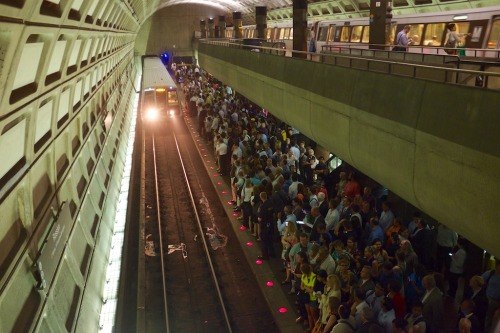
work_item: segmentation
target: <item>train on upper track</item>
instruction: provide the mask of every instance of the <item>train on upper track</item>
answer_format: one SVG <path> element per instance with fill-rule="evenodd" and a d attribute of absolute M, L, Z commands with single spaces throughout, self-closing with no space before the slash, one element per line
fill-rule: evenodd
<path fill-rule="evenodd" d="M 396 34 L 406 25 L 411 25 L 411 30 L 408 36 L 412 39 L 410 51 L 422 52 L 422 48 L 432 47 L 437 48 L 445 46 L 447 34 L 447 24 L 456 23 L 457 33 L 467 33 L 471 36 L 464 39 L 463 47 L 474 49 L 496 50 L 500 49 L 500 6 L 489 7 L 451 11 L 394 16 L 387 25 L 386 32 L 386 46 L 392 45 Z M 344 46 L 355 46 L 361 48 L 369 48 L 369 17 L 359 18 L 315 21 L 309 23 L 308 32 L 314 31 L 316 38 L 316 48 L 317 52 L 327 51 L 329 45 Z M 293 23 L 291 20 L 282 23 L 268 24 L 266 32 L 266 40 L 274 43 L 281 42 L 287 50 L 291 50 L 293 42 Z M 255 25 L 243 26 L 243 38 L 256 38 L 257 34 Z M 226 33 L 226 37 L 230 38 L 234 37 L 233 27 L 229 27 Z M 498 57 L 499 52 L 493 52 Z"/>
<path fill-rule="evenodd" d="M 143 115 L 149 118 L 174 116 L 181 114 L 181 106 L 179 100 L 176 83 L 168 71 L 165 65 L 159 57 L 153 56 L 147 56 L 142 59 L 143 65 L 141 89 L 141 103 Z"/>

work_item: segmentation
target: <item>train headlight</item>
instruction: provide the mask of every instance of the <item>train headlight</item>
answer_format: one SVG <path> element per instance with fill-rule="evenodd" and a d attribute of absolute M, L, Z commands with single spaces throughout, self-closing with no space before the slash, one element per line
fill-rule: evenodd
<path fill-rule="evenodd" d="M 169 113 L 169 114 L 172 118 L 175 114 L 175 110 L 170 110 Z"/>
<path fill-rule="evenodd" d="M 154 120 L 156 120 L 158 117 L 158 110 L 155 108 L 150 108 L 146 110 L 146 118 L 151 121 Z"/>

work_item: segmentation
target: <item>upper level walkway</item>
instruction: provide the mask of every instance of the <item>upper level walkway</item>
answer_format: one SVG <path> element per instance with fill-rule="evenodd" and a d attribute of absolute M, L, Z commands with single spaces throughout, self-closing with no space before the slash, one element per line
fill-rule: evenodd
<path fill-rule="evenodd" d="M 277 52 L 251 52 L 247 49 L 229 47 L 220 42 L 202 43 L 198 47 L 199 62 L 202 67 L 279 118 L 293 126 L 352 165 L 387 187 L 420 209 L 495 255 L 500 255 L 500 245 L 494 235 L 500 230 L 496 220 L 500 214 L 499 195 L 500 181 L 499 109 L 500 101 L 500 74 L 496 73 L 461 70 L 453 68 L 333 54 L 314 58 L 310 61 L 299 58 L 284 57 Z M 476 86 L 477 78 L 488 83 Z"/>

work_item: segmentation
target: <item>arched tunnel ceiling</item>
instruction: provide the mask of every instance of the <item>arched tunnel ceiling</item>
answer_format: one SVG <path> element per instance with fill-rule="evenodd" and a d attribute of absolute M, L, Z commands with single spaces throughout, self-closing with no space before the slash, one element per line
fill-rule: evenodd
<path fill-rule="evenodd" d="M 259 0 L 157 0 L 153 1 L 135 0 L 129 0 L 125 2 L 132 8 L 133 15 L 141 11 L 147 15 L 138 15 L 139 22 L 141 23 L 155 12 L 163 8 L 181 4 L 193 4 L 212 7 L 226 11 L 228 16 L 233 12 L 238 11 L 242 13 L 243 21 L 244 24 L 255 24 L 255 6 L 266 6 L 268 11 L 268 21 L 275 22 L 292 19 L 292 8 L 293 0 L 271 0 L 267 1 Z M 343 18 L 365 17 L 369 15 L 370 0 L 329 0 L 325 1 L 317 0 L 308 0 L 308 18 L 312 20 Z M 400 15 L 404 14 L 434 12 L 492 6 L 498 4 L 498 0 L 392 0 L 395 15 Z"/>

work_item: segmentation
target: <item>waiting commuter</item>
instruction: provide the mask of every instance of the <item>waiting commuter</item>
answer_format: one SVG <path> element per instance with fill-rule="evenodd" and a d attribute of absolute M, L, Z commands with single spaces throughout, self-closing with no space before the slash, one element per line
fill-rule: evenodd
<path fill-rule="evenodd" d="M 443 307 L 443 300 L 442 291 L 438 289 L 436 285 L 436 281 L 433 274 L 428 274 L 423 279 L 423 285 L 426 291 L 422 299 L 423 308 L 422 309 L 422 314 L 427 324 L 431 330 L 435 332 L 439 332 L 442 326 L 444 310 Z"/>
<path fill-rule="evenodd" d="M 470 36 L 470 34 L 466 33 L 457 33 L 456 30 L 456 25 L 455 23 L 451 23 L 447 25 L 447 29 L 448 31 L 445 44 L 445 52 L 452 55 L 456 55 L 457 54 L 456 47 L 461 43 L 461 39 L 464 37 Z"/>
<path fill-rule="evenodd" d="M 411 43 L 412 39 L 407 37 L 407 36 L 410 31 L 411 27 L 410 25 L 405 25 L 403 29 L 396 35 L 396 38 L 394 42 L 395 47 L 394 45 L 393 51 L 402 52 L 407 52 L 409 43 Z"/>
<path fill-rule="evenodd" d="M 260 199 L 262 203 L 259 208 L 258 217 L 259 224 L 260 230 L 260 236 L 261 242 L 262 254 L 261 258 L 267 261 L 270 257 L 274 257 L 273 233 L 274 229 L 273 227 L 274 225 L 273 217 L 274 211 L 272 201 L 268 200 L 268 196 L 266 192 L 260 192 Z"/>
<path fill-rule="evenodd" d="M 485 327 L 485 331 L 488 332 L 492 326 L 493 318 L 496 311 L 500 309 L 500 260 L 496 261 L 495 269 L 483 273 L 482 277 L 485 282 L 486 286 L 486 294 L 489 302 L 488 307 L 486 314 Z"/>

